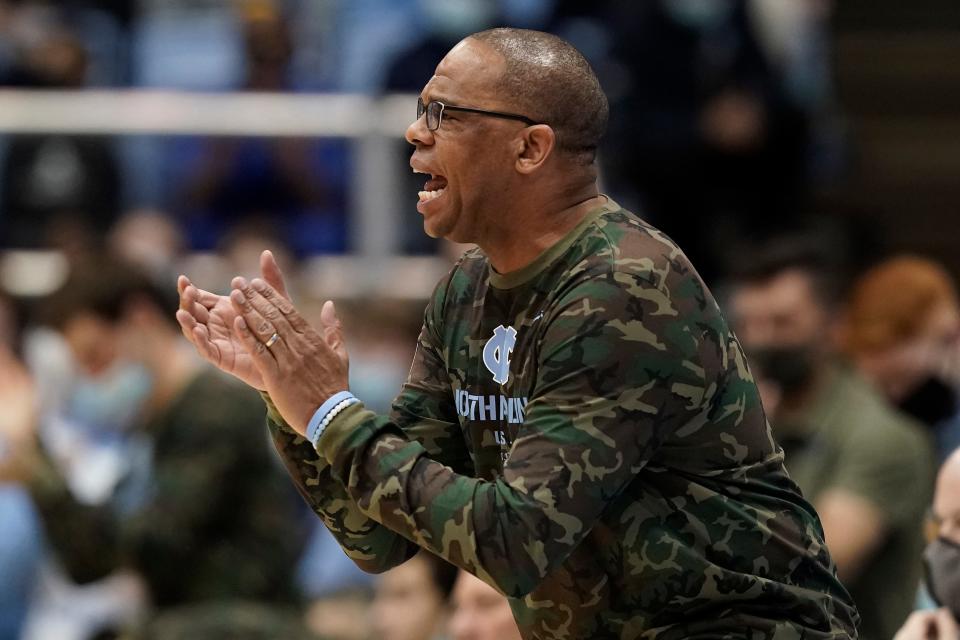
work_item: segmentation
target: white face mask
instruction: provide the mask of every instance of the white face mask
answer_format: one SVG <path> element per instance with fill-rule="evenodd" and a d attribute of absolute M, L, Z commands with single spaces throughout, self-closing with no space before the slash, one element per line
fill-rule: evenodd
<path fill-rule="evenodd" d="M 735 6 L 732 0 L 661 0 L 664 9 L 671 18 L 678 23 L 694 29 L 705 30 L 716 26 L 728 18 Z"/>

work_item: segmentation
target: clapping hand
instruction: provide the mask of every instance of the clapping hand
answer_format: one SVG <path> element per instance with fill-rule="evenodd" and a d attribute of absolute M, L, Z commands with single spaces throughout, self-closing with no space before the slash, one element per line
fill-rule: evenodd
<path fill-rule="evenodd" d="M 196 287 L 184 274 L 178 278 L 178 289 L 180 297 L 180 305 L 176 317 L 185 336 L 203 357 L 223 371 L 232 375 L 258 390 L 266 390 L 265 384 L 243 344 L 233 332 L 234 322 L 238 315 L 228 297 L 215 294 Z M 260 265 L 263 277 L 284 297 L 288 297 L 280 270 L 273 256 L 268 250 L 261 255 Z"/>
<path fill-rule="evenodd" d="M 180 303 L 177 318 L 185 335 L 208 361 L 257 389 L 267 391 L 282 416 L 294 429 L 303 434 L 313 412 L 330 396 L 347 388 L 348 357 L 342 338 L 341 327 L 332 302 L 326 302 L 321 312 L 321 332 L 314 330 L 295 309 L 288 296 L 280 270 L 270 252 L 266 250 L 261 256 L 262 277 L 249 282 L 239 276 L 232 281 L 233 290 L 229 296 L 221 296 L 196 288 L 184 275 L 179 278 Z"/>

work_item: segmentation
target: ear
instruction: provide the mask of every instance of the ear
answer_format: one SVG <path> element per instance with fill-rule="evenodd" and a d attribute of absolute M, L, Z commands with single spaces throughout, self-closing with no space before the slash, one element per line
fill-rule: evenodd
<path fill-rule="evenodd" d="M 556 144 L 556 134 L 550 126 L 545 124 L 527 126 L 517 140 L 517 149 L 516 170 L 523 174 L 531 174 L 544 165 L 551 156 Z"/>

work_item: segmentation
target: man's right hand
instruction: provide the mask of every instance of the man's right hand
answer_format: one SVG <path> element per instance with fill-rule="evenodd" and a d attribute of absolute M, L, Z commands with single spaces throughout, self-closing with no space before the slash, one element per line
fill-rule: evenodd
<path fill-rule="evenodd" d="M 222 296 L 197 288 L 185 275 L 178 277 L 178 289 L 180 297 L 180 306 L 176 314 L 177 319 L 185 336 L 203 357 L 223 371 L 232 375 L 258 390 L 265 390 L 266 386 L 243 343 L 234 333 L 234 323 L 237 313 L 228 296 Z M 271 252 L 265 250 L 261 255 L 260 264 L 263 278 L 282 295 L 288 298 L 282 274 Z"/>

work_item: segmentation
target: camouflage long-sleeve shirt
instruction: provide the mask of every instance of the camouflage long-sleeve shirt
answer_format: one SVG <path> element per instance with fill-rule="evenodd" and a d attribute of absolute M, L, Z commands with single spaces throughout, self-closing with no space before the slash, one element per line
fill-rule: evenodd
<path fill-rule="evenodd" d="M 854 638 L 857 612 L 836 577 L 816 514 L 784 471 L 782 452 L 772 439 L 744 354 L 713 299 L 681 251 L 662 234 L 611 202 L 588 215 L 567 237 L 522 271 L 497 275 L 479 250 L 468 252 L 438 287 L 429 305 L 411 373 L 388 418 L 354 405 L 340 414 L 321 437 L 317 451 L 277 424 L 273 433 L 298 485 L 352 557 L 375 570 L 406 559 L 418 544 L 475 574 L 508 595 L 524 638 Z"/>

